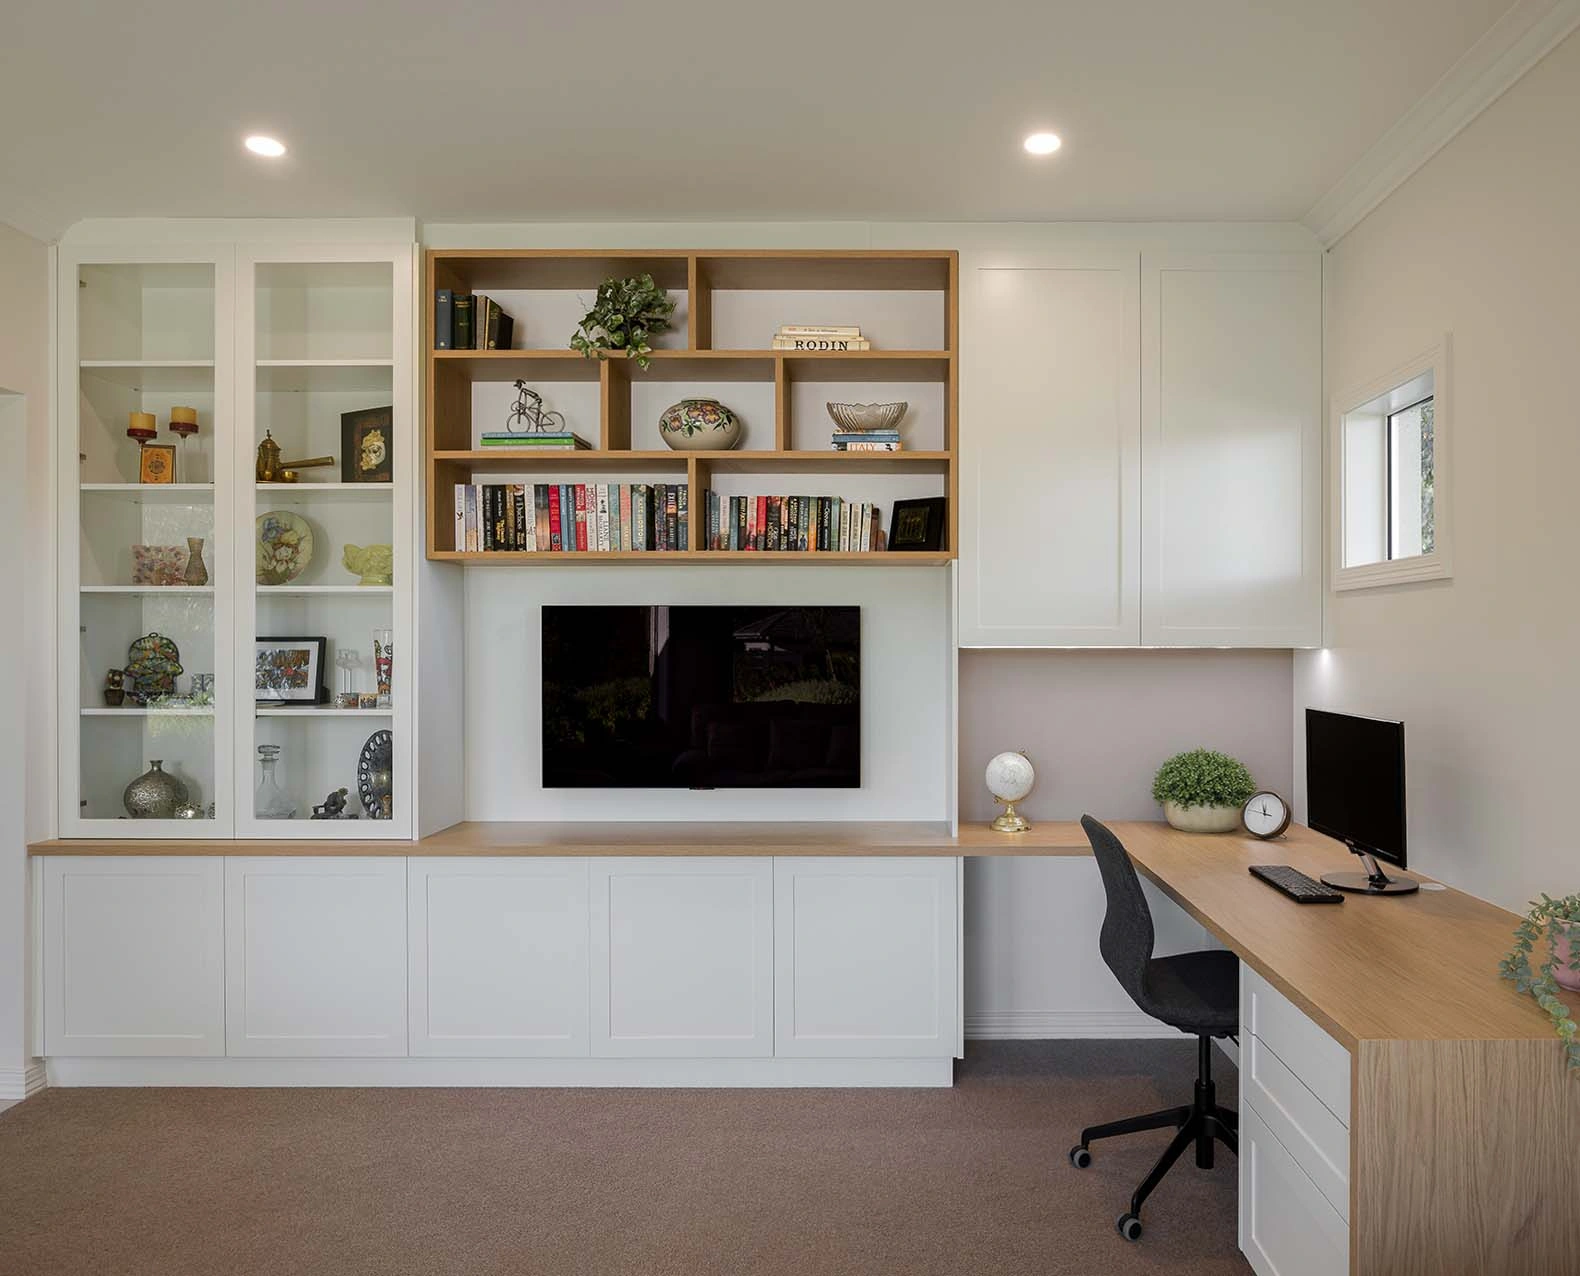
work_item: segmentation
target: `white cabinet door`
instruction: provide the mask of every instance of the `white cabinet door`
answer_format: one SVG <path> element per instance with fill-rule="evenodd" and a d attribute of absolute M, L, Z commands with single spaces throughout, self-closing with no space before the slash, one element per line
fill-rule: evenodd
<path fill-rule="evenodd" d="M 1238 1161 L 1239 1176 L 1240 1246 L 1258 1276 L 1342 1276 L 1349 1271 L 1349 1228 L 1259 1116 L 1253 1104 L 1241 1104 Z"/>
<path fill-rule="evenodd" d="M 1319 645 L 1321 637 L 1322 565 L 1322 334 L 1320 254 L 1312 252 L 1146 256 L 1142 273 L 1143 560 L 1142 641 L 1148 645 L 1278 647 Z"/>
<path fill-rule="evenodd" d="M 406 1054 L 406 861 L 397 857 L 227 858 L 225 876 L 226 1045 L 228 1055 L 290 1057 L 398 1056 Z"/>
<path fill-rule="evenodd" d="M 775 1054 L 796 1057 L 951 1057 L 955 1054 L 958 995 L 956 928 L 957 862 L 954 858 L 785 858 L 775 860 Z"/>
<path fill-rule="evenodd" d="M 217 857 L 66 857 L 49 857 L 43 862 L 44 1054 L 55 1056 L 214 1056 L 223 1054 L 225 1017 L 223 970 L 223 861 Z"/>
<path fill-rule="evenodd" d="M 772 1052 L 773 861 L 766 857 L 628 857 L 590 861 L 592 934 L 591 1041 L 596 1056 L 679 1057 L 769 1056 Z"/>
<path fill-rule="evenodd" d="M 414 1056 L 462 1057 L 584 1056 L 588 1055 L 589 978 L 588 863 L 586 859 L 414 858 L 408 861 L 410 1048 Z"/>
<path fill-rule="evenodd" d="M 962 336 L 960 644 L 966 646 L 1136 645 L 1140 640 L 1140 580 L 1139 253 L 1121 251 L 1061 261 L 985 257 L 962 264 Z"/>

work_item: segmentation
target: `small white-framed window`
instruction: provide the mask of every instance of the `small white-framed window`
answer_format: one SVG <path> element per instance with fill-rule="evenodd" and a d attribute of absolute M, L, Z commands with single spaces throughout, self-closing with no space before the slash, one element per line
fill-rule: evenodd
<path fill-rule="evenodd" d="M 1334 467 L 1334 510 L 1333 589 L 1342 590 L 1444 578 L 1451 574 L 1449 555 L 1448 441 L 1448 338 L 1394 371 L 1336 399 L 1333 420 Z"/>

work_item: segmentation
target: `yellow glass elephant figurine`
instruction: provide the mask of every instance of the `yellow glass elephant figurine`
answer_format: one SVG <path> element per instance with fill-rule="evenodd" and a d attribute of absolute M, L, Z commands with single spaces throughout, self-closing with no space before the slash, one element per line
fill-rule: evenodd
<path fill-rule="evenodd" d="M 388 586 L 392 584 L 393 558 L 393 546 L 388 544 L 376 544 L 363 547 L 348 543 L 343 552 L 343 563 L 346 568 L 360 577 L 358 584 L 362 586 Z"/>

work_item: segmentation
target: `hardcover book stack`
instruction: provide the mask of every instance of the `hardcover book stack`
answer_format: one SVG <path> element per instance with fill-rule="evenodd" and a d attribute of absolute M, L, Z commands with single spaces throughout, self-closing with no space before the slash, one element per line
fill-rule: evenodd
<path fill-rule="evenodd" d="M 839 497 L 790 495 L 725 496 L 709 491 L 706 495 L 706 548 L 719 551 L 754 551 L 853 552 L 879 551 L 885 548 L 878 505 L 867 502 L 851 502 Z"/>
<path fill-rule="evenodd" d="M 467 552 L 661 552 L 687 549 L 688 488 L 682 484 L 579 483 L 571 484 L 455 484 L 455 548 Z"/>
<path fill-rule="evenodd" d="M 856 432 L 836 431 L 832 436 L 832 448 L 837 451 L 864 452 L 898 452 L 902 450 L 899 432 L 895 429 Z"/>
<path fill-rule="evenodd" d="M 548 432 L 516 432 L 502 431 L 486 432 L 481 435 L 480 442 L 483 449 L 503 447 L 537 451 L 567 451 L 592 448 L 591 443 L 581 436 L 569 430 Z"/>
<path fill-rule="evenodd" d="M 870 341 L 862 337 L 859 326 L 821 326 L 781 325 L 776 331 L 772 345 L 773 350 L 819 352 L 838 352 L 863 351 L 871 349 Z"/>
<path fill-rule="evenodd" d="M 512 348 L 514 320 L 493 299 L 481 294 L 472 294 L 440 288 L 435 295 L 435 348 L 441 350 L 508 350 Z"/>

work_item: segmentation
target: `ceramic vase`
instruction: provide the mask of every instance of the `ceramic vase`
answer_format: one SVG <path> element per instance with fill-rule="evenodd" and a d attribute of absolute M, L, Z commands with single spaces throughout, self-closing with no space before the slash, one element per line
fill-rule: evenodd
<path fill-rule="evenodd" d="M 707 398 L 692 398 L 682 400 L 666 409 L 659 419 L 659 432 L 667 446 L 675 450 L 730 450 L 739 443 L 742 431 L 740 420 L 731 409 L 716 400 Z"/>
<path fill-rule="evenodd" d="M 210 578 L 202 556 L 204 541 L 201 537 L 187 537 L 189 556 L 183 579 L 188 586 L 199 586 L 206 585 Z"/>
<path fill-rule="evenodd" d="M 1225 833 L 1240 829 L 1242 808 L 1237 805 L 1210 805 L 1184 806 L 1171 802 L 1163 802 L 1163 809 L 1166 821 L 1177 830 L 1194 833 Z"/>
<path fill-rule="evenodd" d="M 174 819 L 178 808 L 188 804 L 188 787 L 179 779 L 163 771 L 162 760 L 152 760 L 148 771 L 128 784 L 123 794 L 123 804 L 129 816 L 134 819 Z"/>

